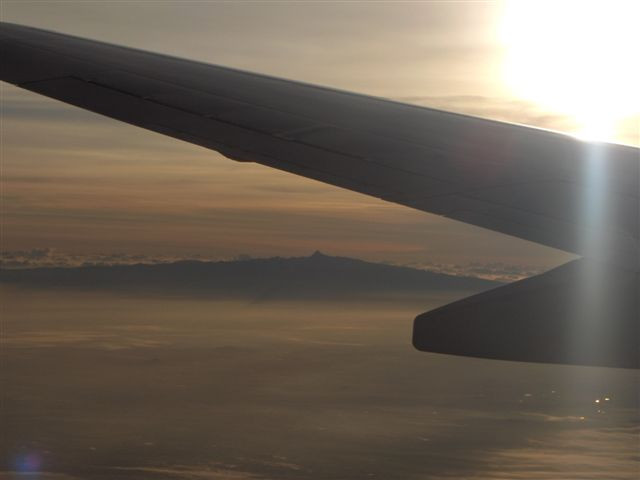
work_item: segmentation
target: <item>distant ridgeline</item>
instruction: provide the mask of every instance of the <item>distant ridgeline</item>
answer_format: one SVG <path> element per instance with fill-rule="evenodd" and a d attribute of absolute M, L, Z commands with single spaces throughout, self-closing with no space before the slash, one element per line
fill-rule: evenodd
<path fill-rule="evenodd" d="M 111 290 L 169 295 L 267 299 L 349 298 L 366 296 L 411 295 L 442 291 L 466 291 L 477 292 L 500 286 L 499 282 L 469 277 L 460 277 L 410 268 L 370 262 L 350 258 L 329 256 L 317 252 L 308 257 L 253 259 L 248 260 L 212 262 L 190 261 L 151 265 L 145 264 L 129 265 L 41 268 L 14 270 L 6 269 L 0 272 L 0 282 L 5 285 L 42 288 L 67 288 L 93 290 Z"/>

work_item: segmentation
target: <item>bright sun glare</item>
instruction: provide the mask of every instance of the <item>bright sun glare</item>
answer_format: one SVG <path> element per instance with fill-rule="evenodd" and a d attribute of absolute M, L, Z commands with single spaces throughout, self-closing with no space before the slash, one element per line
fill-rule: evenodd
<path fill-rule="evenodd" d="M 571 0 L 547 1 L 512 0 L 506 3 L 500 35 L 506 51 L 504 76 L 508 86 L 517 97 L 534 102 L 547 110 L 572 117 L 578 126 L 577 135 L 590 140 L 611 141 L 615 139 L 621 121 L 640 112 L 640 34 L 638 28 L 640 17 L 640 1 L 575 1 Z"/>

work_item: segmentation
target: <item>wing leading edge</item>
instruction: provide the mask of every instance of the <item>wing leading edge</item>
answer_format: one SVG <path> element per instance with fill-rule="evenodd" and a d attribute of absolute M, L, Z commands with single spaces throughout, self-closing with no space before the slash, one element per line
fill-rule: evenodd
<path fill-rule="evenodd" d="M 640 162 L 637 148 L 610 144 L 591 144 L 557 133 L 439 111 L 137 50 L 6 23 L 0 26 L 1 79 L 9 83 L 116 119 L 212 149 L 232 159 L 255 162 L 443 216 L 582 255 L 588 263 L 607 265 L 607 270 L 638 276 L 640 261 L 639 241 L 640 207 Z M 639 320 L 637 303 L 628 302 L 630 319 Z M 437 351 L 447 350 L 447 340 L 442 340 L 442 348 L 429 347 Z M 422 323 L 433 317 L 424 313 Z"/>

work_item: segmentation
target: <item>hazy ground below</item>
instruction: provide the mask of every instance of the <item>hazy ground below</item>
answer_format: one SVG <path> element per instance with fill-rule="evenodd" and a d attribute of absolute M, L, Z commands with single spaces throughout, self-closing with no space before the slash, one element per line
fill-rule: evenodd
<path fill-rule="evenodd" d="M 349 302 L 249 302 L 155 297 L 108 293 L 32 291 L 2 287 L 1 407 L 0 478 L 54 479 L 356 479 L 637 479 L 640 473 L 639 375 L 637 371 L 525 364 L 460 358 L 416 352 L 410 344 L 412 320 L 418 313 L 461 296 L 463 292 L 441 292 L 431 298 Z"/>

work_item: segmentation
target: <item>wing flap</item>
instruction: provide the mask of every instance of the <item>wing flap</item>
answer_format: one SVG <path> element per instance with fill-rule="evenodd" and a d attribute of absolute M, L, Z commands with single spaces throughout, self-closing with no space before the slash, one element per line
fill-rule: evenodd
<path fill-rule="evenodd" d="M 582 259 L 572 262 L 544 274 L 473 296 L 417 316 L 414 323 L 413 343 L 418 350 L 483 358 L 626 368 L 640 368 L 640 310 L 639 306 L 640 286 L 638 274 Z"/>

